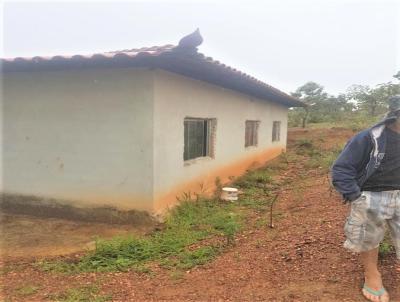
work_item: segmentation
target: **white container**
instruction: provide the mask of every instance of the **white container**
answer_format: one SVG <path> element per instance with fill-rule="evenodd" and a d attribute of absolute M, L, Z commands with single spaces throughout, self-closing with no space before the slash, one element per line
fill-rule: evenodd
<path fill-rule="evenodd" d="M 222 190 L 221 199 L 227 201 L 237 201 L 238 199 L 238 189 L 229 187 L 223 187 Z"/>

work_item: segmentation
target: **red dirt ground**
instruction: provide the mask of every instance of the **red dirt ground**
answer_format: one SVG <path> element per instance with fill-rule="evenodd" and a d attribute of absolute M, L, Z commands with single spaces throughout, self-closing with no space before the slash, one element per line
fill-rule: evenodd
<path fill-rule="evenodd" d="M 32 259 L 19 259 L 8 263 L 2 275 L 3 293 L 5 301 L 49 301 L 48 297 L 68 288 L 97 283 L 101 293 L 112 295 L 112 301 L 354 301 L 365 301 L 359 290 L 362 283 L 361 267 L 357 256 L 341 248 L 344 238 L 342 227 L 349 208 L 343 205 L 338 195 L 330 190 L 327 175 L 319 169 L 305 169 L 304 162 L 290 163 L 290 167 L 279 177 L 289 179 L 288 185 L 282 188 L 275 211 L 284 214 L 274 223 L 276 228 L 260 227 L 250 228 L 236 237 L 236 244 L 212 262 L 188 271 L 181 276 L 172 276 L 170 272 L 164 269 L 155 267 L 152 274 L 142 274 L 134 272 L 104 273 L 88 273 L 76 275 L 66 275 L 43 272 L 32 264 Z M 289 146 L 298 139 L 310 138 L 320 142 L 322 149 L 343 144 L 353 133 L 344 129 L 322 129 L 305 131 L 297 129 L 290 132 Z M 384 282 L 394 301 L 400 301 L 399 273 L 394 272 L 394 254 L 388 254 L 381 263 Z M 16 289 L 27 284 L 35 284 L 41 288 L 38 292 L 24 299 L 16 293 Z M 248 225 L 252 225 L 262 214 L 255 214 L 248 220 Z"/>

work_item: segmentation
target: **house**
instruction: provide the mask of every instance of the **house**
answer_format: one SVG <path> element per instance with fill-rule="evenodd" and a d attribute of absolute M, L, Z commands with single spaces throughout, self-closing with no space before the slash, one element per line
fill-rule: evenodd
<path fill-rule="evenodd" d="M 63 209 L 85 209 L 110 208 L 121 212 L 137 210 L 159 215 L 176 203 L 179 197 L 195 193 L 210 194 L 215 188 L 216 180 L 224 183 L 244 173 L 247 169 L 261 165 L 283 152 L 286 147 L 288 107 L 303 106 L 300 101 L 248 75 L 201 54 L 196 50 L 202 39 L 198 31 L 181 40 L 178 46 L 169 45 L 85 55 L 2 59 L 3 158 L 2 207 L 8 211 L 37 214 L 61 215 Z"/>

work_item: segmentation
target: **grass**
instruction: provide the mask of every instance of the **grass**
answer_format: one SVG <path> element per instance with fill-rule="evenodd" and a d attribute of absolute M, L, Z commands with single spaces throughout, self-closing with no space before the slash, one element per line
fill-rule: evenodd
<path fill-rule="evenodd" d="M 98 293 L 100 288 L 96 285 L 88 285 L 75 288 L 71 288 L 53 297 L 49 297 L 53 300 L 59 302 L 103 302 L 112 300 L 112 295 L 101 295 Z"/>
<path fill-rule="evenodd" d="M 69 263 L 64 261 L 52 262 L 42 262 L 38 265 L 44 270 L 48 271 L 69 273 L 93 271 L 124 271 L 130 269 L 146 273 L 150 271 L 145 265 L 154 260 L 162 264 L 169 263 L 168 267 L 187 268 L 199 265 L 211 260 L 219 253 L 221 246 L 217 245 L 203 247 L 193 251 L 189 249 L 193 244 L 208 238 L 221 238 L 225 245 L 231 244 L 236 233 L 241 229 L 241 216 L 233 204 L 225 204 L 213 199 L 201 199 L 196 202 L 184 201 L 178 206 L 172 210 L 165 223 L 164 229 L 149 236 L 141 237 L 116 237 L 110 240 L 97 240 L 95 250 L 87 254 L 76 262 Z"/>
<path fill-rule="evenodd" d="M 341 151 L 341 148 L 337 147 L 327 150 L 323 150 L 321 146 L 317 146 L 313 140 L 306 139 L 302 139 L 297 142 L 296 147 L 296 154 L 302 156 L 306 156 L 308 159 L 304 166 L 309 169 L 317 169 L 315 168 L 323 169 L 323 171 L 328 172 L 334 161 L 338 156 Z"/>
<path fill-rule="evenodd" d="M 3 265 L 5 266 L 0 267 L 0 276 L 4 275 L 10 272 L 15 272 L 20 271 L 24 269 L 23 265 L 14 264 L 8 263 L 7 263 Z"/>
<path fill-rule="evenodd" d="M 243 176 L 237 179 L 233 184 L 243 189 L 247 189 L 251 190 L 252 188 L 257 187 L 257 184 L 264 184 L 269 183 L 272 181 L 272 177 L 269 170 L 264 169 L 260 169 L 258 170 L 250 171 Z"/>
<path fill-rule="evenodd" d="M 354 115 L 353 115 L 348 118 L 340 120 L 333 122 L 309 123 L 307 128 L 316 129 L 329 128 L 338 127 L 343 128 L 350 129 L 354 131 L 360 131 L 360 130 L 368 128 L 373 125 L 377 123 L 380 119 L 380 117 L 373 117 L 363 114 L 356 114 Z"/>
<path fill-rule="evenodd" d="M 177 281 L 182 280 L 184 276 L 184 272 L 181 270 L 175 270 L 170 273 L 170 275 L 171 279 L 175 281 Z"/>
<path fill-rule="evenodd" d="M 25 285 L 21 287 L 16 290 L 17 295 L 23 296 L 27 296 L 37 293 L 40 288 L 39 286 L 28 284 L 30 285 Z"/>
<path fill-rule="evenodd" d="M 119 271 L 134 270 L 141 273 L 151 273 L 151 264 L 155 262 L 169 269 L 176 270 L 186 270 L 198 265 L 202 265 L 212 260 L 228 246 L 234 243 L 235 235 L 244 228 L 243 221 L 249 211 L 264 212 L 268 210 L 275 195 L 275 190 L 286 184 L 284 179 L 278 182 L 274 182 L 274 176 L 288 168 L 290 163 L 295 163 L 300 158 L 308 158 L 307 167 L 322 167 L 327 170 L 337 155 L 338 150 L 322 151 L 315 141 L 303 139 L 297 142 L 295 150 L 282 154 L 280 158 L 259 169 L 249 172 L 235 180 L 233 184 L 242 191 L 238 202 L 232 203 L 222 202 L 216 198 L 208 199 L 196 195 L 197 201 L 193 203 L 189 194 L 169 213 L 163 229 L 147 236 L 141 237 L 117 237 L 107 240 L 98 239 L 94 251 L 88 253 L 76 261 L 41 262 L 38 266 L 47 271 L 69 273 Z M 267 221 L 259 221 L 258 226 L 266 225 Z M 220 180 L 216 179 L 216 184 L 221 187 Z"/>
<path fill-rule="evenodd" d="M 45 261 L 38 263 L 41 269 L 52 272 L 69 273 L 119 271 L 133 270 L 143 273 L 151 273 L 150 264 L 155 262 L 171 270 L 186 270 L 211 261 L 228 246 L 234 244 L 235 234 L 243 228 L 243 220 L 248 210 L 265 211 L 273 198 L 269 192 L 274 189 L 273 175 L 283 167 L 278 161 L 274 168 L 266 167 L 250 172 L 236 180 L 235 184 L 244 192 L 239 202 L 233 203 L 222 202 L 216 198 L 212 199 L 199 198 L 195 203 L 187 198 L 181 201 L 180 205 L 172 209 L 166 220 L 163 229 L 148 236 L 140 237 L 116 237 L 108 240 L 98 239 L 94 251 L 88 253 L 77 261 Z M 285 169 L 288 165 L 283 163 Z"/>
<path fill-rule="evenodd" d="M 178 271 L 190 269 L 198 265 L 202 265 L 207 263 L 214 259 L 219 253 L 219 249 L 215 247 L 210 246 L 201 247 L 196 249 L 192 251 L 187 250 L 175 256 L 171 256 L 165 259 L 161 264 L 165 267 L 170 269 L 174 268 L 179 270 Z"/>
<path fill-rule="evenodd" d="M 305 167 L 313 169 L 317 168 L 324 169 L 322 170 L 328 172 L 334 161 L 338 156 L 341 150 L 337 149 L 333 149 L 335 150 L 328 150 L 321 152 L 313 150 L 309 155 L 310 157 L 308 161 L 306 162 Z"/>
<path fill-rule="evenodd" d="M 389 233 L 385 234 L 384 240 L 381 243 L 379 247 L 379 258 L 382 259 L 383 259 L 395 251 L 394 247 L 391 243 Z"/>

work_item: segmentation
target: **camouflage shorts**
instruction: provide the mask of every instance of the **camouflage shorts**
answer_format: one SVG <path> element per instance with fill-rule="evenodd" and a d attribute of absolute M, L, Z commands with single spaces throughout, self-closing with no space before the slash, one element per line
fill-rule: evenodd
<path fill-rule="evenodd" d="M 364 191 L 360 197 L 351 203 L 351 211 L 348 217 L 344 228 L 346 236 L 344 247 L 355 252 L 362 252 L 371 250 L 378 247 L 380 243 L 383 239 L 385 234 L 386 226 L 389 226 L 393 244 L 396 248 L 397 258 L 400 259 L 400 190 L 391 191 L 375 192 Z"/>

